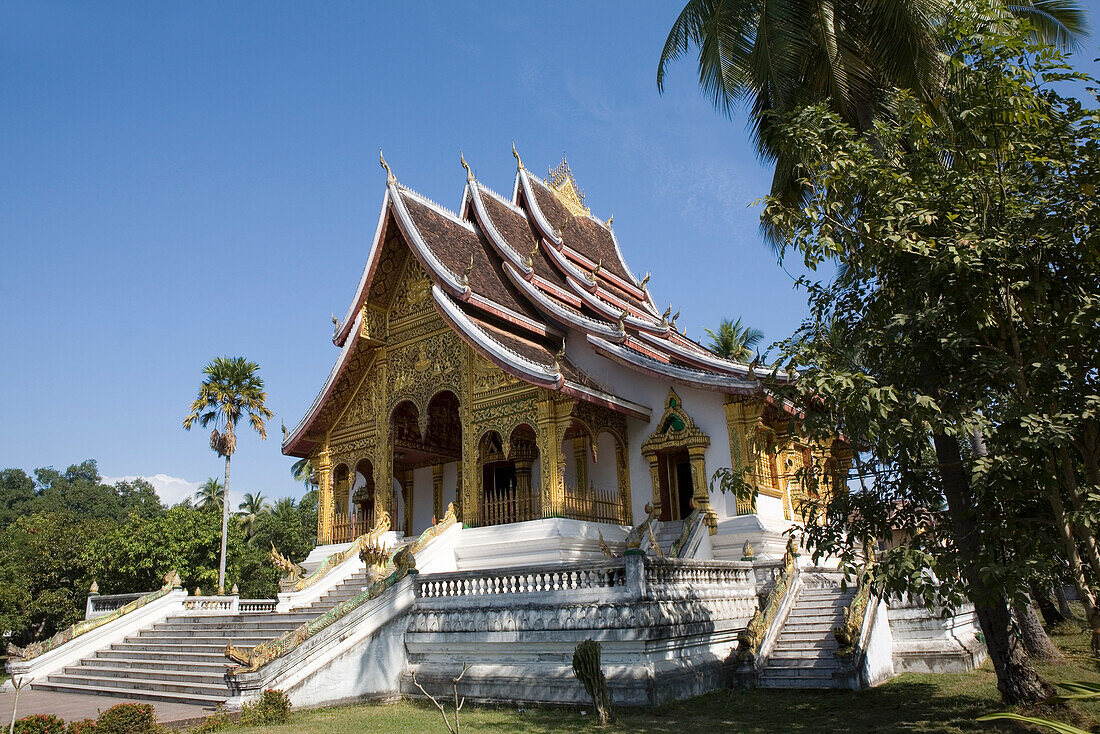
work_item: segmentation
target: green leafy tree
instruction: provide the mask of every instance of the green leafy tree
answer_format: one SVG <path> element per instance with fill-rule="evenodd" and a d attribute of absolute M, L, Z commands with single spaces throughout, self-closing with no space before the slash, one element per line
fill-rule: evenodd
<path fill-rule="evenodd" d="M 764 335 L 762 331 L 742 323 L 740 316 L 736 321 L 725 320 L 721 321 L 717 332 L 705 329 L 711 340 L 710 349 L 720 356 L 736 361 L 747 362 L 753 358 L 754 351 L 763 339 Z"/>
<path fill-rule="evenodd" d="M 868 132 L 876 119 L 893 114 L 893 88 L 910 89 L 915 97 L 930 103 L 937 99 L 948 75 L 942 23 L 962 6 L 942 0 L 890 0 L 885 3 L 856 0 L 812 4 L 796 0 L 763 3 L 746 0 L 689 0 L 672 26 L 657 64 L 657 86 L 663 91 L 669 63 L 697 47 L 699 84 L 719 112 L 730 117 L 740 104 L 747 106 L 752 137 L 761 158 L 776 163 L 771 193 L 792 206 L 802 192 L 798 185 L 797 156 L 783 146 L 779 116 L 812 104 L 821 104 L 857 131 Z M 984 6 L 986 17 L 999 20 L 1009 12 L 1033 20 L 1035 33 L 1048 42 L 1071 43 L 1085 32 L 1084 13 L 1073 0 L 1037 0 Z"/>
<path fill-rule="evenodd" d="M 224 593 L 226 557 L 229 517 L 229 483 L 231 458 L 236 449 L 236 431 L 238 423 L 246 418 L 253 429 L 265 440 L 267 435 L 265 422 L 275 414 L 267 407 L 263 380 L 257 375 L 260 366 L 241 357 L 217 357 L 205 366 L 203 372 L 205 377 L 183 423 L 188 431 L 196 422 L 203 428 L 213 425 L 210 440 L 210 447 L 225 460 L 224 493 L 222 501 L 222 529 L 218 587 L 219 593 Z"/>
<path fill-rule="evenodd" d="M 811 107 L 785 116 L 780 144 L 798 164 L 804 202 L 796 206 L 782 196 L 769 197 L 765 217 L 782 235 L 782 256 L 797 256 L 812 270 L 826 262 L 841 264 L 845 277 L 830 282 L 806 279 L 812 317 L 783 348 L 788 368 L 800 373 L 788 396 L 804 406 L 804 431 L 822 438 L 842 434 L 861 448 L 863 473 L 872 483 L 859 493 L 833 486 L 809 512 L 808 541 L 817 553 L 836 553 L 851 563 L 856 545 L 899 528 L 907 541 L 882 560 L 878 581 L 889 588 L 927 592 L 930 569 L 945 592 L 966 593 L 973 601 L 1006 702 L 1038 701 L 1054 692 L 1035 672 L 1014 636 L 1010 602 L 1042 568 L 1035 567 L 1044 546 L 1033 542 L 1035 522 L 1052 523 L 1095 630 L 1099 622 L 1086 568 L 1092 571 L 1097 511 L 1086 498 L 1100 487 L 1096 472 L 1100 328 L 1100 254 L 1094 237 L 1100 165 L 1100 114 L 1059 93 L 1052 84 L 1087 79 L 1070 71 L 1055 48 L 1030 42 L 1034 29 L 1002 19 L 990 24 L 991 6 L 960 13 L 946 25 L 945 47 L 955 49 L 935 116 L 910 93 L 893 95 L 894 121 L 879 121 L 868 139 L 827 107 Z M 838 345 L 834 325 L 845 325 Z"/>
<path fill-rule="evenodd" d="M 123 481 L 117 482 L 113 485 L 119 496 L 124 511 L 127 516 L 135 514 L 141 517 L 149 518 L 157 516 L 165 510 L 164 506 L 151 483 L 140 477 L 132 481 Z"/>
<path fill-rule="evenodd" d="M 36 497 L 34 482 L 23 470 L 11 468 L 0 471 L 0 529 L 8 526 L 23 514 L 27 514 Z"/>

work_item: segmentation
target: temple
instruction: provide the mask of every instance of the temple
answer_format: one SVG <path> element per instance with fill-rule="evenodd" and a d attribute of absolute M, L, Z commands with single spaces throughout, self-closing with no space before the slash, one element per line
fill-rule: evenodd
<path fill-rule="evenodd" d="M 311 459 L 320 492 L 317 559 L 369 530 L 385 512 L 394 529 L 414 538 L 454 503 L 466 528 L 524 524 L 527 536 L 544 530 L 561 540 L 544 548 L 556 561 L 568 546 L 572 558 L 600 557 L 596 536 L 613 541 L 647 517 L 647 505 L 662 523 L 677 523 L 693 515 L 710 530 L 713 558 L 739 560 L 746 540 L 766 554 L 782 555 L 783 533 L 799 518 L 806 465 L 842 479 L 851 454 L 843 443 L 809 444 L 798 437 L 791 412 L 767 391 L 750 366 L 722 358 L 678 331 L 671 305 L 662 310 L 626 262 L 610 222 L 592 216 L 565 160 L 543 180 L 526 169 L 513 147 L 517 168 L 510 198 L 480 183 L 463 157 L 467 180 L 457 214 L 402 186 L 386 164 L 387 186 L 367 263 L 344 319 L 336 323 L 333 341 L 340 350 L 335 365 L 305 417 L 284 438 L 283 453 Z M 755 494 L 740 501 L 709 486 L 717 469 L 727 469 L 746 479 Z M 578 521 L 572 524 L 542 522 L 554 518 Z M 496 560 L 518 557 L 509 551 Z"/>
<path fill-rule="evenodd" d="M 86 619 L 23 650 L 9 646 L 8 671 L 33 689 L 241 708 L 272 688 L 285 691 L 297 707 L 455 691 L 472 701 L 586 704 L 587 694 L 571 666 L 576 646 L 589 638 L 605 644 L 607 682 L 615 705 L 644 706 L 687 698 L 724 686 L 863 688 L 902 672 L 968 671 L 985 658 L 972 607 L 885 596 L 871 586 L 873 554 L 866 553 L 856 571 L 799 551 L 800 510 L 809 493 L 842 491 L 852 454 L 842 440 L 810 443 L 799 436 L 799 419 L 748 366 L 721 358 L 679 332 L 671 306 L 662 311 L 626 263 L 610 224 L 592 216 L 565 162 L 543 180 L 527 171 L 518 157 L 512 197 L 501 197 L 478 182 L 469 167 L 457 214 L 401 186 L 387 166 L 386 190 L 369 259 L 344 319 L 335 324 L 336 363 L 303 420 L 284 436 L 284 453 L 310 459 L 319 490 L 318 545 L 300 565 L 271 548 L 271 561 L 284 573 L 274 600 L 188 594 L 173 571 L 157 591 L 88 597 Z M 736 494 L 716 490 L 715 475 L 738 479 Z"/>

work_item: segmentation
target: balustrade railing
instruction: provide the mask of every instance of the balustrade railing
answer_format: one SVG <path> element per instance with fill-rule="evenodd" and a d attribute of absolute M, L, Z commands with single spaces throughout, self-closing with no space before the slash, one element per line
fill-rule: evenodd
<path fill-rule="evenodd" d="M 85 619 L 93 619 L 115 611 L 129 603 L 138 599 L 145 594 L 141 592 L 110 595 L 99 595 L 91 594 L 87 597 Z"/>
<path fill-rule="evenodd" d="M 650 589 L 666 586 L 690 586 L 694 588 L 713 586 L 741 586 L 754 592 L 755 588 L 752 568 L 747 564 L 737 564 L 716 562 L 647 558 L 645 562 L 646 585 Z"/>
<path fill-rule="evenodd" d="M 278 601 L 277 599 L 260 599 L 250 600 L 241 599 L 239 603 L 238 611 L 243 614 L 250 613 L 270 613 L 275 611 Z"/>
<path fill-rule="evenodd" d="M 480 525 L 485 526 L 507 524 L 537 519 L 541 516 L 539 498 L 535 492 L 531 491 L 524 492 L 514 488 L 510 488 L 483 495 L 480 507 Z"/>
<path fill-rule="evenodd" d="M 581 564 L 564 568 L 560 566 L 509 570 L 464 572 L 426 576 L 418 579 L 418 595 L 427 598 L 521 594 L 572 591 L 591 589 L 605 589 L 624 586 L 626 578 L 625 563 L 621 560 L 596 564 Z"/>
<path fill-rule="evenodd" d="M 191 596 L 182 601 L 183 610 L 194 612 L 205 612 L 233 614 L 237 612 L 239 598 L 234 596 Z"/>
<path fill-rule="evenodd" d="M 624 514 L 619 492 L 617 488 L 601 487 L 593 485 L 586 487 L 577 487 L 566 485 L 562 499 L 561 516 L 572 519 L 615 524 L 624 524 Z"/>
<path fill-rule="evenodd" d="M 331 542 L 335 544 L 340 543 L 349 542 L 370 530 L 373 524 L 356 517 L 337 517 L 333 519 L 332 528 L 332 535 Z"/>

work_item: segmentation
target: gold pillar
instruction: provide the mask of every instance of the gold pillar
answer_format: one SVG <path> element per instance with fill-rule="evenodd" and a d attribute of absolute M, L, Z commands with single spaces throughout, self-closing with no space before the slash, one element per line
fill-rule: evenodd
<path fill-rule="evenodd" d="M 443 516 L 443 464 L 437 464 L 433 466 L 433 518 L 437 521 L 441 520 Z"/>
<path fill-rule="evenodd" d="M 331 454 L 326 445 L 317 457 L 317 470 L 319 481 L 318 508 L 318 521 L 317 536 L 318 544 L 324 545 L 331 543 L 333 515 L 334 514 L 332 465 Z"/>
<path fill-rule="evenodd" d="M 464 462 L 460 460 L 456 464 L 456 478 L 455 501 L 457 516 L 461 521 L 466 522 L 464 511 L 464 482 L 465 478 L 464 469 Z"/>
<path fill-rule="evenodd" d="M 632 503 L 630 487 L 628 454 L 623 443 L 616 438 L 615 456 L 617 475 L 617 480 L 621 509 L 621 522 L 626 525 L 632 525 Z"/>
<path fill-rule="evenodd" d="M 404 499 L 403 528 L 406 535 L 411 535 L 413 531 L 412 525 L 413 519 L 414 471 L 408 468 L 401 471 L 399 479 L 401 483 L 403 499 Z"/>
<path fill-rule="evenodd" d="M 652 453 L 646 456 L 649 463 L 652 486 L 652 498 L 651 502 L 653 510 L 659 516 L 662 511 L 663 505 L 661 501 L 659 460 L 657 453 Z"/>
<path fill-rule="evenodd" d="M 587 435 L 574 436 L 572 441 L 575 467 L 576 488 L 582 491 L 587 490 L 589 485 L 588 478 L 587 455 L 588 442 Z"/>
<path fill-rule="evenodd" d="M 556 393 L 542 390 L 537 405 L 538 419 L 538 432 L 537 441 L 540 454 L 542 515 L 546 517 L 560 516 L 563 508 L 564 492 L 565 457 L 562 448 L 563 436 L 571 421 L 573 401 Z"/>
<path fill-rule="evenodd" d="M 697 445 L 688 447 L 689 459 L 692 477 L 694 506 L 704 512 L 704 521 L 710 530 L 711 535 L 715 533 L 717 528 L 717 514 L 710 505 L 706 476 L 705 459 L 706 446 Z"/>
<path fill-rule="evenodd" d="M 532 488 L 531 481 L 533 460 L 525 456 L 513 461 L 516 473 L 517 521 L 531 520 L 536 518 L 536 510 L 535 499 L 532 495 Z"/>
<path fill-rule="evenodd" d="M 757 467 L 759 463 L 754 438 L 754 433 L 763 413 L 763 404 L 758 401 L 728 395 L 725 405 L 725 410 L 731 457 L 731 466 L 734 473 L 739 474 L 752 489 L 754 494 L 753 499 L 737 499 L 737 515 L 753 514 L 756 510 L 755 503 L 755 494 L 760 488 Z"/>

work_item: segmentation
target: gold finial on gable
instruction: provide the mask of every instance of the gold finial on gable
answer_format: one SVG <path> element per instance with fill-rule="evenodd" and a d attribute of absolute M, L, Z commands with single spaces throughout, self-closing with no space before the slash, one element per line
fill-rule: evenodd
<path fill-rule="evenodd" d="M 381 148 L 380 150 L 380 163 L 382 167 L 386 170 L 387 174 L 387 183 L 396 183 L 396 179 L 385 159 Z"/>
<path fill-rule="evenodd" d="M 514 141 L 513 140 L 512 146 L 512 150 L 513 154 L 517 161 L 518 169 L 523 169 L 524 166 L 520 157 L 517 151 Z"/>
<path fill-rule="evenodd" d="M 585 199 L 583 191 L 578 187 L 564 155 L 562 161 L 556 169 L 548 170 L 548 183 L 562 204 L 575 216 L 588 216 L 591 212 L 585 205 Z"/>
<path fill-rule="evenodd" d="M 613 223 L 613 214 L 607 221 L 608 228 L 609 227 L 611 227 Z"/>
<path fill-rule="evenodd" d="M 474 255 L 472 252 L 470 256 L 470 261 L 468 265 L 464 268 L 463 274 L 459 280 L 463 286 L 468 286 L 469 276 L 473 270 L 474 264 Z"/>
<path fill-rule="evenodd" d="M 561 349 L 555 354 L 553 365 L 553 369 L 556 371 L 560 371 L 560 360 L 564 359 L 566 351 L 566 342 L 563 337 Z"/>
<path fill-rule="evenodd" d="M 460 160 L 461 164 L 466 171 L 468 180 L 473 180 L 474 176 L 470 167 L 466 161 L 463 154 L 460 149 Z"/>

